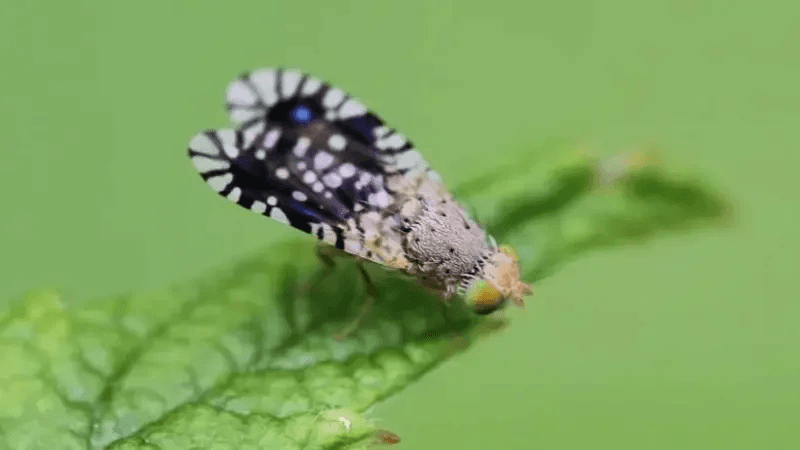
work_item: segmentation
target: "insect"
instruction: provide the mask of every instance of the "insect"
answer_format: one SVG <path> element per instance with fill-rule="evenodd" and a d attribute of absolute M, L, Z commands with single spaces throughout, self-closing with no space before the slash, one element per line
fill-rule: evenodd
<path fill-rule="evenodd" d="M 194 136 L 189 145 L 189 156 L 202 177 L 217 193 L 244 207 L 315 236 L 321 241 L 354 256 L 360 261 L 371 261 L 414 277 L 448 301 L 455 295 L 461 295 L 476 313 L 487 314 L 502 308 L 509 300 L 522 308 L 524 296 L 531 294 L 531 287 L 520 280 L 518 258 L 511 246 L 499 245 L 466 213 L 444 186 L 439 175 L 430 168 L 410 141 L 386 124 L 363 104 L 340 89 L 297 70 L 266 68 L 243 74 L 228 86 L 226 100 L 233 128 L 205 131 Z"/>

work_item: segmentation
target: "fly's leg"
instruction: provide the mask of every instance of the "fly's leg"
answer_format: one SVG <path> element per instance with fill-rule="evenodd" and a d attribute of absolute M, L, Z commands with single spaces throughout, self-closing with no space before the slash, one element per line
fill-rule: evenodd
<path fill-rule="evenodd" d="M 371 281 L 364 267 L 362 262 L 358 262 L 357 267 L 365 285 L 366 294 L 366 298 L 357 316 L 352 319 L 343 329 L 334 335 L 334 338 L 338 340 L 344 340 L 355 331 L 356 331 L 363 319 L 371 310 L 378 295 L 378 291 L 376 287 Z"/>
<path fill-rule="evenodd" d="M 363 266 L 363 261 L 358 261 L 356 265 L 360 275 L 364 282 L 366 293 L 366 299 L 359 312 L 343 329 L 334 335 L 334 339 L 344 340 L 356 330 L 364 318 L 371 310 L 374 304 L 374 300 L 378 297 L 378 291 L 376 287 L 372 282 Z M 318 259 L 323 263 L 323 267 L 313 275 L 309 281 L 301 286 L 301 292 L 306 294 L 317 288 L 324 279 L 331 275 L 336 266 L 336 262 L 334 258 L 343 254 L 340 251 L 327 245 L 318 244 L 315 248 L 315 253 Z"/>
<path fill-rule="evenodd" d="M 338 255 L 339 251 L 333 247 L 318 243 L 315 247 L 315 254 L 319 260 L 323 263 L 323 267 L 314 274 L 310 280 L 303 284 L 300 288 L 301 293 L 307 294 L 319 286 L 322 281 L 326 278 L 334 271 L 336 264 L 334 257 Z"/>
<path fill-rule="evenodd" d="M 372 282 L 369 276 L 364 268 L 363 263 L 359 261 L 357 264 L 357 267 L 362 278 L 365 284 L 365 288 L 368 296 L 368 298 L 373 298 L 373 299 L 378 297 L 378 291 L 376 286 Z"/>

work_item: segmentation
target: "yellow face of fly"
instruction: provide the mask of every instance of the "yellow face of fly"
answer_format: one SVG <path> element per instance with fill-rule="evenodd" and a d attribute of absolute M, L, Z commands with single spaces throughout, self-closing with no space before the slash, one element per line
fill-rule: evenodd
<path fill-rule="evenodd" d="M 508 299 L 520 307 L 524 306 L 523 298 L 532 292 L 531 287 L 520 280 L 519 274 L 518 257 L 515 251 L 508 245 L 498 247 L 498 251 L 485 267 L 482 279 L 475 280 L 466 292 L 465 300 L 477 314 L 489 314 L 503 307 Z"/>

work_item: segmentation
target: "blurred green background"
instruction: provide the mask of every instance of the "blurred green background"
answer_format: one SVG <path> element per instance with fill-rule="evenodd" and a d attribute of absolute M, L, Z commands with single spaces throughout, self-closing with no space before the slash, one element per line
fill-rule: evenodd
<path fill-rule="evenodd" d="M 240 71 L 270 65 L 297 67 L 344 87 L 413 139 L 451 185 L 468 180 L 549 136 L 570 136 L 590 142 L 606 155 L 640 141 L 657 141 L 669 160 L 687 166 L 729 195 L 737 207 L 734 227 L 662 238 L 647 245 L 595 253 L 570 264 L 537 285 L 536 296 L 510 329 L 449 362 L 371 413 L 403 438 L 402 449 L 504 448 L 513 449 L 800 449 L 800 310 L 796 275 L 798 270 L 797 131 L 800 120 L 799 6 L 790 2 L 669 1 L 663 2 L 569 0 L 564 2 L 478 1 L 228 1 L 224 2 L 10 1 L 0 7 L 3 107 L 0 113 L 0 159 L 2 302 L 40 285 L 61 286 L 72 302 L 160 286 L 195 275 L 270 242 L 297 236 L 296 232 L 229 205 L 205 187 L 184 155 L 188 139 L 198 130 L 228 124 L 222 105 L 225 85 Z"/>

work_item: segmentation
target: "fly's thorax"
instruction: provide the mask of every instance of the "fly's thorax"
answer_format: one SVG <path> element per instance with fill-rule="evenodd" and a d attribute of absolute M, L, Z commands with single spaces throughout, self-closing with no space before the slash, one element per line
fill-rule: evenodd
<path fill-rule="evenodd" d="M 479 225 L 467 217 L 460 205 L 448 198 L 429 199 L 423 198 L 411 198 L 401 209 L 400 217 L 407 225 L 404 243 L 405 252 L 414 267 L 412 271 L 428 285 L 441 290 L 447 298 L 455 293 L 462 276 L 475 268 L 477 262 L 487 250 L 486 235 Z"/>
<path fill-rule="evenodd" d="M 361 258 L 381 264 L 390 268 L 404 271 L 410 275 L 416 276 L 420 273 L 419 269 L 409 261 L 405 244 L 407 234 L 412 224 L 419 220 L 428 203 L 441 203 L 444 198 L 446 202 L 452 198 L 440 182 L 430 177 L 430 173 L 419 171 L 402 175 L 390 175 L 385 180 L 390 192 L 389 204 L 381 210 L 359 208 L 343 225 L 344 250 Z M 440 283 L 434 283 L 432 287 L 445 289 Z"/>

